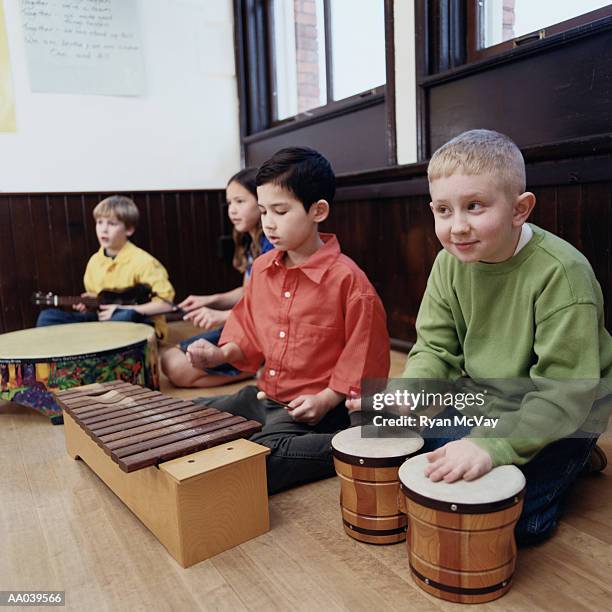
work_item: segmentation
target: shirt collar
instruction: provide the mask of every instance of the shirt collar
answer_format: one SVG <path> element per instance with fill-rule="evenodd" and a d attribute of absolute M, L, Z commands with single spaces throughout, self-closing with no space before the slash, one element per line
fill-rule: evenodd
<path fill-rule="evenodd" d="M 533 236 L 533 232 L 529 224 L 525 223 L 521 227 L 521 232 L 519 240 L 513 256 L 517 254 L 521 250 L 525 247 L 532 237 Z"/>
<path fill-rule="evenodd" d="M 129 241 L 127 241 L 114 258 L 107 256 L 104 250 L 104 247 L 101 246 L 98 252 L 103 257 L 108 260 L 113 261 L 123 261 L 128 260 L 130 256 L 134 249 L 134 245 Z"/>
<path fill-rule="evenodd" d="M 335 235 L 330 233 L 320 233 L 319 235 L 324 244 L 302 264 L 293 269 L 301 270 L 309 279 L 318 284 L 321 282 L 322 277 L 336 259 L 337 259 L 341 252 L 339 243 Z M 285 251 L 278 250 L 268 263 L 264 266 L 263 270 L 269 270 L 271 267 L 276 268 L 285 267 L 283 261 Z"/>

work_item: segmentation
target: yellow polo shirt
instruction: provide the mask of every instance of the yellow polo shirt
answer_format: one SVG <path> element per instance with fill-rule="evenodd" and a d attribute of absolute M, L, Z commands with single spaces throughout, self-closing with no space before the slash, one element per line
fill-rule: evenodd
<path fill-rule="evenodd" d="M 161 263 L 147 252 L 128 241 L 114 258 L 106 256 L 102 247 L 89 259 L 84 276 L 85 291 L 97 294 L 104 290 L 120 290 L 128 288 L 140 283 L 150 285 L 153 292 L 159 295 L 154 300 L 166 299 L 171 301 L 175 297 L 175 292 L 169 280 L 167 271 Z M 167 325 L 163 314 L 152 317 L 158 337 L 165 338 L 167 331 Z"/>

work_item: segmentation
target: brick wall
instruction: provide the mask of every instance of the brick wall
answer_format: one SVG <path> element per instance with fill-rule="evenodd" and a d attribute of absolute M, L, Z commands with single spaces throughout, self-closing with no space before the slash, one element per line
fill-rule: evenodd
<path fill-rule="evenodd" d="M 298 97 L 298 112 L 303 112 L 321 105 L 320 98 L 321 93 L 319 85 L 319 63 L 318 40 L 319 36 L 324 36 L 324 32 L 318 30 L 315 0 L 294 0 L 295 29 Z"/>
<path fill-rule="evenodd" d="M 503 19 L 502 40 L 504 41 L 509 40 L 515 37 L 514 29 L 515 21 L 515 0 L 503 0 Z"/>

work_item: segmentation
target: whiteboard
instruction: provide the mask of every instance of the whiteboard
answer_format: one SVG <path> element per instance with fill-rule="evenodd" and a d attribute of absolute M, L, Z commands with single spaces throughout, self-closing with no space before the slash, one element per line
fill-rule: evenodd
<path fill-rule="evenodd" d="M 32 92 L 20 0 L 4 0 L 4 4 L 15 102 L 16 133 L 0 133 L 0 191 L 23 193 L 199 189 L 224 188 L 227 179 L 240 168 L 240 149 L 237 88 L 234 60 L 232 0 L 136 0 L 146 86 L 143 94 L 138 96 Z"/>
<path fill-rule="evenodd" d="M 121 95 L 143 95 L 145 86 L 143 61 L 137 0 L 21 0 L 22 25 L 32 92 Z"/>

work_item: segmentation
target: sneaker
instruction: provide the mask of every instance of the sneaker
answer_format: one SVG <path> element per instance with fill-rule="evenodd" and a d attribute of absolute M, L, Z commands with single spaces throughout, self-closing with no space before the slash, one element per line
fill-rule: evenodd
<path fill-rule="evenodd" d="M 603 449 L 599 445 L 595 445 L 592 451 L 589 459 L 585 467 L 585 472 L 589 474 L 602 472 L 606 467 L 608 462 L 607 457 Z"/>

